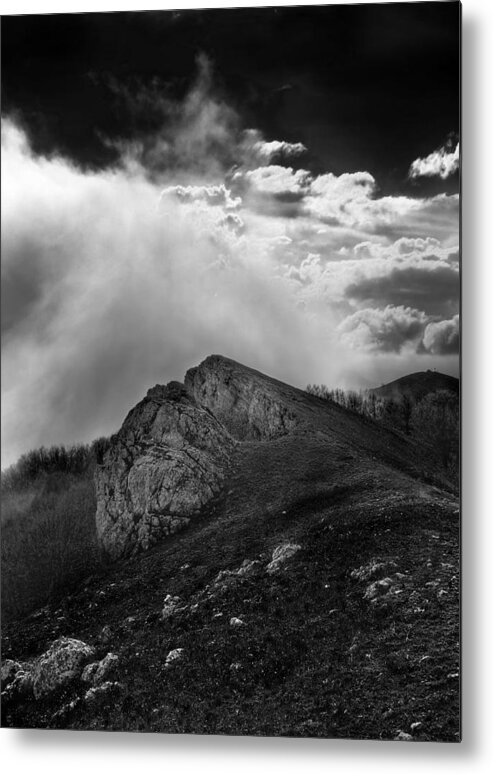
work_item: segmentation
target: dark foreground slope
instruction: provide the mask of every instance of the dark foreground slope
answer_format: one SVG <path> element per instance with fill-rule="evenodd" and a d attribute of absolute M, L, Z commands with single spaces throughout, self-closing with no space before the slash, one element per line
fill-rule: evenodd
<path fill-rule="evenodd" d="M 2 657 L 29 663 L 61 636 L 76 638 L 94 647 L 96 661 L 111 652 L 117 656 L 105 684 L 91 688 L 79 677 L 40 698 L 4 693 L 2 725 L 152 731 L 394 739 L 401 731 L 416 740 L 459 740 L 459 523 L 456 498 L 442 485 L 426 483 L 426 461 L 409 441 L 342 409 L 221 359 L 207 368 L 228 371 L 231 389 L 222 394 L 223 378 L 213 384 L 203 369 L 188 376 L 188 385 L 214 413 L 244 438 L 236 446 L 222 491 L 184 531 L 173 535 L 147 552 L 114 564 L 110 572 L 93 578 L 56 608 L 46 607 L 23 621 L 4 628 Z M 247 384 L 254 385 L 255 396 L 273 396 L 298 420 L 287 432 L 267 440 L 253 440 L 261 411 L 247 427 L 235 408 L 243 401 Z"/>

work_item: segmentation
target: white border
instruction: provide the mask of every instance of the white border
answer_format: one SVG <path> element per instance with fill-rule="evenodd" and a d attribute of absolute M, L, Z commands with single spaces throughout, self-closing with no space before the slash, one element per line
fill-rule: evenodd
<path fill-rule="evenodd" d="M 493 545 L 493 489 L 491 485 L 493 381 L 491 334 L 493 279 L 493 254 L 490 243 L 493 128 L 492 123 L 491 75 L 493 71 L 493 3 L 489 0 L 463 0 L 463 322 L 463 575 L 463 744 L 419 744 L 218 737 L 205 737 L 74 732 L 0 730 L 0 741 L 4 770 L 10 773 L 29 771 L 39 774 L 69 771 L 73 774 L 111 770 L 123 774 L 163 767 L 170 772 L 210 774 L 238 774 L 276 770 L 289 774 L 303 772 L 361 772 L 368 774 L 415 774 L 417 768 L 434 774 L 490 771 L 493 759 L 492 667 L 493 663 L 491 557 Z M 75 1 L 0 0 L 0 14 L 9 14 L 208 7 L 319 4 L 294 2 L 176 2 Z"/>

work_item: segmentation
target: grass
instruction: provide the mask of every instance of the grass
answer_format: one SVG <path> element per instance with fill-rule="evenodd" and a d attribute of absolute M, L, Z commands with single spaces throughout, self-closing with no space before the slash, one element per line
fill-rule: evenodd
<path fill-rule="evenodd" d="M 124 686 L 119 694 L 90 707 L 81 702 L 65 717 L 52 718 L 62 703 L 84 693 L 76 683 L 61 697 L 5 710 L 5 725 L 170 732 L 392 739 L 400 729 L 409 732 L 412 723 L 422 723 L 412 735 L 419 740 L 457 741 L 459 733 L 459 693 L 457 676 L 459 624 L 458 591 L 458 520 L 453 518 L 454 498 L 372 461 L 369 467 L 363 456 L 341 455 L 338 442 L 332 455 L 323 442 L 287 438 L 267 444 L 246 444 L 241 447 L 221 498 L 191 528 L 143 554 L 98 574 L 63 600 L 20 624 L 6 628 L 3 650 L 6 656 L 29 658 L 41 652 L 57 635 L 76 636 L 98 647 L 101 658 L 109 649 L 121 657 L 115 678 Z M 374 606 L 364 599 L 365 585 L 352 580 L 350 572 L 376 557 L 392 558 L 403 575 L 402 593 Z M 268 563 L 274 546 L 291 539 L 303 547 L 278 576 L 261 575 L 228 584 L 211 594 L 211 584 L 220 570 L 238 568 L 246 557 Z M 158 619 L 165 594 L 180 595 L 187 608 L 164 623 Z M 185 659 L 170 670 L 164 666 L 168 651 L 184 647 Z M 102 645 L 99 636 L 104 625 L 111 628 L 111 641 Z M 245 626 L 234 630 L 228 622 L 234 615 L 245 621 Z"/>

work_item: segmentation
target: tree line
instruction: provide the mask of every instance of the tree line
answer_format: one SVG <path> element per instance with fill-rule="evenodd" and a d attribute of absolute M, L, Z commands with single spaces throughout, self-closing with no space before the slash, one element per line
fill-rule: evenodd
<path fill-rule="evenodd" d="M 406 392 L 396 397 L 384 397 L 370 390 L 352 391 L 354 390 L 331 389 L 323 385 L 307 385 L 307 392 L 318 397 L 335 403 L 349 410 L 362 415 L 391 429 L 405 434 L 425 443 L 434 450 L 437 461 L 454 479 L 458 478 L 459 463 L 460 409 L 459 398 L 456 393 L 448 390 L 436 390 L 416 399 Z"/>
<path fill-rule="evenodd" d="M 63 445 L 55 445 L 48 448 L 42 447 L 23 454 L 16 463 L 1 473 L 1 488 L 3 493 L 20 490 L 51 474 L 71 474 L 75 476 L 81 476 L 87 473 L 92 473 L 95 464 L 100 462 L 110 442 L 109 438 L 101 437 L 89 444 L 77 444 L 67 447 Z"/>

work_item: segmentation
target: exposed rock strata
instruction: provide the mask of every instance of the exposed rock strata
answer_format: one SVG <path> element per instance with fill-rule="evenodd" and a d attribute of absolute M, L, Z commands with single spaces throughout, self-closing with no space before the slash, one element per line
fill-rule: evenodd
<path fill-rule="evenodd" d="M 166 386 L 158 385 L 148 391 L 147 396 L 130 412 L 118 434 L 114 436 L 96 472 L 97 515 L 96 522 L 99 539 L 103 547 L 112 558 L 119 558 L 148 548 L 165 537 L 185 527 L 220 490 L 237 441 L 270 441 L 292 432 L 299 422 L 289 401 L 283 398 L 285 386 L 259 373 L 220 356 L 210 356 L 197 367 L 186 372 L 185 385 L 172 381 Z"/>
<path fill-rule="evenodd" d="M 166 536 L 183 528 L 220 489 L 234 443 L 230 435 L 207 408 L 199 406 L 180 383 L 172 382 L 166 386 L 157 386 L 148 391 L 147 396 L 128 415 L 120 431 L 113 439 L 96 473 L 97 512 L 96 522 L 99 539 L 103 547 L 112 558 L 128 555 L 149 547 Z"/>
<path fill-rule="evenodd" d="M 240 440 L 270 440 L 290 433 L 297 426 L 297 419 L 295 414 L 282 399 L 281 391 L 284 386 L 253 370 L 240 365 L 233 361 L 218 355 L 212 355 L 204 360 L 198 367 L 190 369 L 185 376 L 185 386 L 199 404 L 209 409 L 234 437 Z"/>

